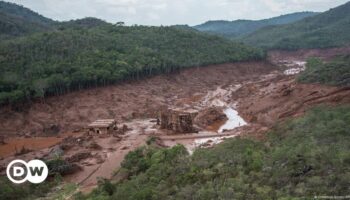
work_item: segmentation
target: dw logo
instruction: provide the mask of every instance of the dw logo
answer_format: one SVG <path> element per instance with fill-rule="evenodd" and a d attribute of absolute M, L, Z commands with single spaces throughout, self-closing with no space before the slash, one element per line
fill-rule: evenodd
<path fill-rule="evenodd" d="M 37 184 L 42 182 L 47 178 L 48 174 L 48 168 L 46 164 L 43 161 L 39 160 L 32 160 L 28 163 L 22 160 L 14 160 L 8 164 L 6 171 L 7 175 L 7 176 L 12 183 L 20 184 L 25 182 L 28 181 L 32 183 Z"/>

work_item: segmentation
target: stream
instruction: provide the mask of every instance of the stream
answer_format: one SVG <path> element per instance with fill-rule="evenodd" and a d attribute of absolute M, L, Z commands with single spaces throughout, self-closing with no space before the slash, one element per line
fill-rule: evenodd
<path fill-rule="evenodd" d="M 241 126 L 243 126 L 247 124 L 244 120 L 244 119 L 240 117 L 237 111 L 230 107 L 228 107 L 228 108 L 224 110 L 224 112 L 226 115 L 228 119 L 219 129 L 218 132 L 223 134 L 224 130 L 231 130 Z"/>

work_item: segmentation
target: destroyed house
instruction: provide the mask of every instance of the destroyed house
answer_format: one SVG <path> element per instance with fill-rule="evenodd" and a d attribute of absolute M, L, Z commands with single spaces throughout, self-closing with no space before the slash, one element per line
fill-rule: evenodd
<path fill-rule="evenodd" d="M 193 126 L 193 121 L 196 116 L 197 116 L 198 112 L 193 110 L 182 110 L 168 109 L 160 112 L 159 116 L 160 122 L 160 128 L 162 129 L 166 129 L 171 130 L 177 133 L 191 133 L 195 132 L 195 130 Z"/>
<path fill-rule="evenodd" d="M 89 134 L 99 134 L 97 135 L 104 134 L 111 134 L 115 131 L 117 130 L 116 120 L 112 119 L 99 119 L 88 125 L 88 130 Z"/>

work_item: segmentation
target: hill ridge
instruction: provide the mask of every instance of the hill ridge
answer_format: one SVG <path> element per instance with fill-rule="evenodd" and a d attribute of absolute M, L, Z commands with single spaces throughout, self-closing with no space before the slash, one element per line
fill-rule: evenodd
<path fill-rule="evenodd" d="M 350 44 L 350 1 L 338 7 L 333 8 L 323 13 L 289 24 L 266 27 L 261 29 L 242 38 L 242 41 L 250 45 L 262 47 L 268 49 L 284 49 L 291 50 L 303 48 L 324 48 L 342 46 Z"/>
<path fill-rule="evenodd" d="M 299 12 L 282 15 L 275 17 L 259 20 L 252 20 L 240 19 L 232 21 L 224 20 L 211 20 L 199 25 L 192 27 L 200 31 L 221 35 L 230 38 L 235 38 L 243 36 L 253 32 L 261 28 L 272 25 L 277 25 L 291 23 L 307 17 L 314 16 L 320 13 L 315 12 L 306 11 L 302 12 Z"/>

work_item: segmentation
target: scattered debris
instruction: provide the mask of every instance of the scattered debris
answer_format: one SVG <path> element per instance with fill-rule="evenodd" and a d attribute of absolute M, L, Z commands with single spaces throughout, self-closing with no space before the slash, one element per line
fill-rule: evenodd
<path fill-rule="evenodd" d="M 130 130 L 126 124 L 123 124 L 121 131 L 120 135 L 121 134 L 124 134 L 128 131 L 132 130 L 131 128 Z"/>
<path fill-rule="evenodd" d="M 126 150 L 130 148 L 129 146 L 124 146 L 119 149 L 121 150 Z"/>
<path fill-rule="evenodd" d="M 287 96 L 289 96 L 293 91 L 293 89 L 291 85 L 282 85 L 282 87 L 279 92 L 280 93 L 282 97 Z"/>
<path fill-rule="evenodd" d="M 78 162 L 84 159 L 91 157 L 93 155 L 89 152 L 78 152 L 67 158 L 65 160 L 70 163 L 77 162 Z"/>
<path fill-rule="evenodd" d="M 0 135 L 0 145 L 2 145 L 6 144 L 5 141 L 5 137 Z"/>
<path fill-rule="evenodd" d="M 24 138 L 31 138 L 32 137 L 31 133 L 25 133 L 24 136 Z"/>
<path fill-rule="evenodd" d="M 116 142 L 117 142 L 122 140 L 122 136 L 121 138 L 120 133 L 115 133 L 114 132 L 113 137 L 116 138 Z"/>
<path fill-rule="evenodd" d="M 101 146 L 94 141 L 92 141 L 88 146 L 89 149 L 97 150 L 101 150 L 103 148 Z"/>
<path fill-rule="evenodd" d="M 48 165 L 49 171 L 49 175 L 51 175 L 51 176 L 58 173 L 61 175 L 65 176 L 66 175 L 74 174 L 84 169 L 79 165 L 75 163 L 70 163 L 66 161 L 62 161 L 58 160 L 55 162 L 51 163 Z"/>
<path fill-rule="evenodd" d="M 63 156 L 64 152 L 62 148 L 60 146 L 56 146 L 52 148 L 51 149 L 49 153 L 49 158 L 55 158 Z"/>
<path fill-rule="evenodd" d="M 14 149 L 16 149 L 15 152 L 15 156 L 17 156 L 25 154 L 30 152 L 33 150 L 28 149 L 23 146 L 22 147 L 18 152 L 17 148 Z"/>
<path fill-rule="evenodd" d="M 298 74 L 306 69 L 304 68 L 290 68 L 292 69 L 288 69 L 284 71 L 284 74 L 287 75 L 293 75 Z"/>
<path fill-rule="evenodd" d="M 234 134 L 230 136 L 217 137 L 211 138 L 196 139 L 194 142 L 194 147 L 197 148 L 209 148 L 224 141 L 226 139 L 235 137 L 238 136 Z"/>
<path fill-rule="evenodd" d="M 194 120 L 195 124 L 202 128 L 207 128 L 207 127 L 219 122 L 221 124 L 227 120 L 228 119 L 226 115 L 223 112 L 221 107 L 210 107 L 208 108 L 203 110 L 199 112 L 199 113 L 195 118 Z"/>
<path fill-rule="evenodd" d="M 160 120 L 158 119 L 153 119 L 149 121 L 153 123 L 158 123 L 159 122 L 160 124 Z M 158 125 L 160 125 L 159 123 Z"/>
<path fill-rule="evenodd" d="M 50 124 L 45 126 L 44 125 L 43 132 L 46 135 L 57 135 L 60 131 L 60 126 L 56 124 Z"/>

